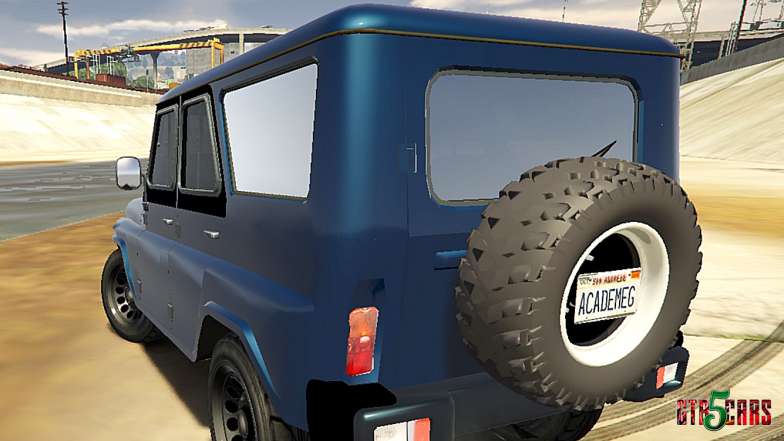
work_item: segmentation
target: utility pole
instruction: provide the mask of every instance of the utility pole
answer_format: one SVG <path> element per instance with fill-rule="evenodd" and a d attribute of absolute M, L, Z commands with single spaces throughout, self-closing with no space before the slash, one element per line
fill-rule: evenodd
<path fill-rule="evenodd" d="M 67 6 L 68 2 L 62 0 L 56 3 L 59 7 L 58 11 L 62 18 L 63 32 L 64 38 L 65 58 L 66 76 L 70 72 L 68 44 L 67 41 L 66 18 L 68 9 Z"/>
<path fill-rule="evenodd" d="M 747 4 L 747 0 L 743 0 L 737 27 L 735 31 L 734 40 L 733 38 L 734 43 L 731 49 L 734 52 L 736 46 L 739 39 L 740 33 L 744 18 Z"/>
<path fill-rule="evenodd" d="M 562 16 L 562 22 L 565 22 L 565 17 L 567 6 L 567 4 L 568 0 L 564 0 Z"/>

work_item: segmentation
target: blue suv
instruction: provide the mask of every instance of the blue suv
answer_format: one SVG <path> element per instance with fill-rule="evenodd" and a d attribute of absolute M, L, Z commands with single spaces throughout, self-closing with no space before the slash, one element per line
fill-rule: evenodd
<path fill-rule="evenodd" d="M 689 357 L 680 332 L 697 289 L 701 236 L 694 207 L 678 184 L 678 49 L 663 39 L 630 31 L 552 22 L 366 4 L 333 12 L 190 80 L 163 96 L 158 105 L 149 162 L 144 173 L 137 158 L 123 157 L 117 161 L 117 185 L 126 189 L 144 187 L 144 198 L 132 201 L 113 231 L 118 250 L 109 257 L 103 272 L 102 299 L 109 322 L 121 338 L 146 343 L 165 336 L 192 360 L 211 358 L 208 389 L 212 436 L 215 441 L 349 440 L 384 441 L 465 439 L 488 430 L 511 440 L 577 440 L 590 431 L 605 405 L 621 400 L 643 401 L 680 388 Z"/>

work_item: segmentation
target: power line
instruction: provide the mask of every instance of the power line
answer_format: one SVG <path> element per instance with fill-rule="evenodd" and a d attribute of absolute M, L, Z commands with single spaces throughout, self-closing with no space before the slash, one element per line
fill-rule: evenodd
<path fill-rule="evenodd" d="M 64 40 L 65 58 L 66 74 L 70 73 L 69 60 L 69 55 L 67 37 L 66 19 L 68 8 L 67 9 L 68 2 L 62 0 L 56 3 L 59 7 L 58 11 L 62 18 L 63 32 Z"/>

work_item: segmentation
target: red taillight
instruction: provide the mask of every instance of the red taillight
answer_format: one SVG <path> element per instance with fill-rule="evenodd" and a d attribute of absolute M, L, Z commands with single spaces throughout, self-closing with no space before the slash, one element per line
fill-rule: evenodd
<path fill-rule="evenodd" d="M 348 339 L 346 372 L 348 375 L 355 376 L 370 373 L 374 367 L 373 357 L 376 337 L 376 331 L 379 312 L 377 308 L 373 307 L 356 308 L 349 314 L 349 335 Z"/>
<path fill-rule="evenodd" d="M 429 418 L 422 418 L 414 421 L 414 434 L 413 441 L 430 441 L 430 428 L 431 422 Z"/>
<path fill-rule="evenodd" d="M 430 441 L 430 435 L 431 421 L 428 417 L 415 420 L 412 420 L 376 427 L 374 431 L 373 441 Z"/>

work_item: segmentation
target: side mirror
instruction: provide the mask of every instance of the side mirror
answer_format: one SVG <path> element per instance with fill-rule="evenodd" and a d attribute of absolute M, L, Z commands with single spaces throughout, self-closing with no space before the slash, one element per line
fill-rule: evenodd
<path fill-rule="evenodd" d="M 141 186 L 142 180 L 141 163 L 138 158 L 126 156 L 124 157 L 120 157 L 116 162 L 116 185 L 123 190 L 133 190 L 137 189 Z"/>

